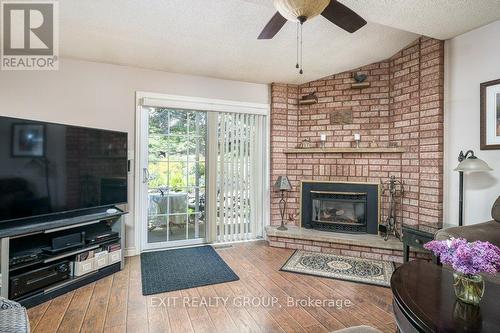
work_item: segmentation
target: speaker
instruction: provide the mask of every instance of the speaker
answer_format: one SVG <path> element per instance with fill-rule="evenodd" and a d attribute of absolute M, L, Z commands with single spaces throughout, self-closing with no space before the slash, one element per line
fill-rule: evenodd
<path fill-rule="evenodd" d="M 70 234 L 58 237 L 53 238 L 52 241 L 52 250 L 55 251 L 65 250 L 68 249 L 84 245 L 85 241 L 85 232 L 81 231 L 83 232 Z"/>

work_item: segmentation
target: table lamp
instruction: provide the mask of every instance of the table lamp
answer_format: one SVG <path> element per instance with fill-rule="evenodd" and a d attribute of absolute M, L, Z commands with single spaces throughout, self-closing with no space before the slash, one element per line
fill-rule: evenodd
<path fill-rule="evenodd" d="M 465 154 L 461 151 L 458 158 L 459 164 L 454 170 L 459 172 L 459 226 L 463 226 L 463 194 L 464 190 L 463 186 L 464 172 L 490 171 L 494 170 L 487 164 L 487 163 L 480 159 L 475 156 L 473 150 L 468 150 Z"/>
<path fill-rule="evenodd" d="M 280 198 L 279 204 L 281 219 L 281 225 L 276 229 L 281 230 L 287 230 L 287 229 L 284 224 L 284 219 L 286 208 L 286 202 L 285 193 L 286 191 L 290 191 L 292 188 L 287 176 L 279 176 L 274 186 L 275 191 L 280 191 L 281 195 L 281 200 Z"/>

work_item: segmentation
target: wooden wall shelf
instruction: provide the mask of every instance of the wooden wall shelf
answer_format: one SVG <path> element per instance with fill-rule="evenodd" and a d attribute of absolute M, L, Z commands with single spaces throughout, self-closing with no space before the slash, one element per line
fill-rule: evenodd
<path fill-rule="evenodd" d="M 301 105 L 312 105 L 317 103 L 319 102 L 315 99 L 299 99 L 298 104 Z"/>
<path fill-rule="evenodd" d="M 285 154 L 303 154 L 324 153 L 326 154 L 331 153 L 402 153 L 406 152 L 406 148 L 398 147 L 385 148 L 379 147 L 377 148 L 303 148 L 289 149 L 284 151 Z"/>
<path fill-rule="evenodd" d="M 351 86 L 352 89 L 361 89 L 370 87 L 370 82 L 362 82 L 360 83 L 353 83 Z"/>

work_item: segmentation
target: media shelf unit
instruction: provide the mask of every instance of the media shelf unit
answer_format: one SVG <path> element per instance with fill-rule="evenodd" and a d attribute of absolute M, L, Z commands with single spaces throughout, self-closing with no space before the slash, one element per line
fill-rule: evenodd
<path fill-rule="evenodd" d="M 105 212 L 111 207 L 88 210 L 85 214 L 71 213 L 60 214 L 55 217 L 47 218 L 42 218 L 20 221 L 0 226 L 0 271 L 1 277 L 0 296 L 14 300 L 29 308 L 39 304 L 119 271 L 124 267 L 123 253 L 125 246 L 125 232 L 124 215 L 128 213 L 115 207 L 116 212 L 112 213 Z M 76 255 L 101 248 L 106 245 L 119 242 L 121 254 L 118 261 L 80 276 L 71 276 L 66 279 L 30 292 L 17 298 L 11 297 L 10 286 L 10 277 L 21 272 L 30 272 L 30 269 L 44 268 L 50 265 L 68 261 L 74 261 Z M 43 245 L 53 235 L 66 235 L 98 227 L 105 227 L 118 233 L 118 238 L 100 241 L 94 244 L 86 244 L 53 254 L 45 254 L 37 259 L 24 263 L 11 265 L 10 260 L 15 252 L 20 248 L 33 249 Z"/>

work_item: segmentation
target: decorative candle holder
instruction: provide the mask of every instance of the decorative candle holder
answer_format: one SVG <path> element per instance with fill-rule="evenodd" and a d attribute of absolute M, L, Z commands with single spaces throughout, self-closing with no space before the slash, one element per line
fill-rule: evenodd
<path fill-rule="evenodd" d="M 326 134 L 322 133 L 321 135 L 320 133 L 320 148 L 325 148 L 326 140 Z"/>
<path fill-rule="evenodd" d="M 354 133 L 354 139 L 356 146 L 356 148 L 359 148 L 359 145 L 361 137 L 359 133 Z"/>

